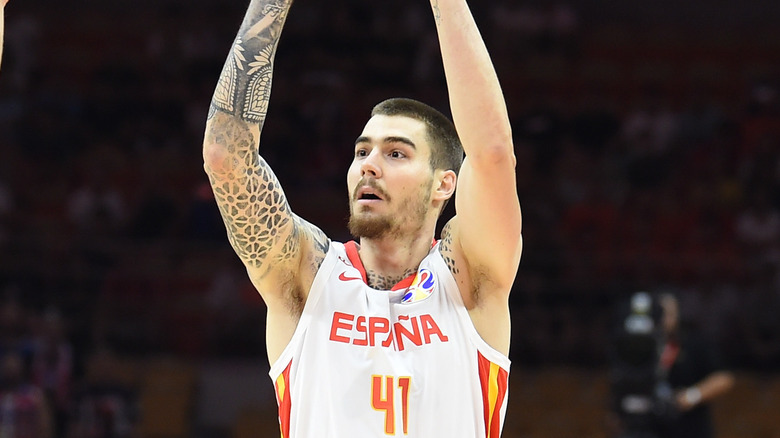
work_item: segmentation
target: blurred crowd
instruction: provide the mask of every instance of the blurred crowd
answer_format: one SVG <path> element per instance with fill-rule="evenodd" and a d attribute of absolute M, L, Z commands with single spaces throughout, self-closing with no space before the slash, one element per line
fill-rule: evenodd
<path fill-rule="evenodd" d="M 780 40 L 767 38 L 771 30 L 589 25 L 569 3 L 532 8 L 505 1 L 473 5 L 502 81 L 515 133 L 519 192 L 524 214 L 525 251 L 512 297 L 514 362 L 529 366 L 550 364 L 603 365 L 613 303 L 636 290 L 671 291 L 680 296 L 684 320 L 716 340 L 733 367 L 775 372 L 780 359 L 780 66 Z M 211 94 L 240 20 L 244 2 L 164 1 L 137 7 L 126 2 L 94 2 L 89 10 L 54 11 L 40 1 L 12 2 L 7 9 L 6 51 L 0 81 L 0 293 L 3 352 L 18 351 L 52 401 L 77 386 L 87 374 L 90 356 L 107 348 L 124 356 L 167 352 L 188 357 L 263 356 L 263 306 L 230 248 L 202 167 L 200 143 Z M 260 149 L 281 180 L 294 210 L 338 240 L 347 240 L 345 177 L 352 145 L 373 104 L 389 96 L 409 96 L 447 111 L 446 88 L 427 1 L 366 2 L 341 0 L 295 4 L 278 51 L 271 104 Z M 52 402 L 60 422 L 74 411 L 63 400 Z M 39 363 L 49 363 L 49 379 L 38 374 Z M 66 375 L 70 380 L 63 390 L 55 377 Z"/>

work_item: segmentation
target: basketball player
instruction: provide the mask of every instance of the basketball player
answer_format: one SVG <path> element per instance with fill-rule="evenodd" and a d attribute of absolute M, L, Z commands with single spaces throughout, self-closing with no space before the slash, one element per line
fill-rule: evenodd
<path fill-rule="evenodd" d="M 501 89 L 487 52 L 465 0 L 431 0 L 446 76 L 454 124 L 434 109 L 409 99 L 392 99 L 378 104 L 354 145 L 354 157 L 346 178 L 350 207 L 349 230 L 360 242 L 334 243 L 317 227 L 294 214 L 277 179 L 257 149 L 268 106 L 274 55 L 292 0 L 252 0 L 215 90 L 207 124 L 203 151 L 206 169 L 232 245 L 267 306 L 267 349 L 276 388 L 282 437 L 289 438 L 443 437 L 454 438 L 499 437 L 505 414 L 509 366 L 510 322 L 508 299 L 521 255 L 521 216 L 515 181 L 515 160 L 509 122 Z M 445 225 L 438 241 L 433 240 L 441 209 L 455 193 L 455 216 Z"/>

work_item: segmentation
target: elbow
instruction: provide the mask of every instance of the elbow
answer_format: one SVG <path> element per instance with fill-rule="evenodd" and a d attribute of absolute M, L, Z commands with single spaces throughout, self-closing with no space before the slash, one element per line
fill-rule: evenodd
<path fill-rule="evenodd" d="M 230 173 L 229 169 L 232 160 L 226 136 L 227 128 L 226 120 L 218 119 L 220 120 L 209 120 L 206 125 L 203 142 L 202 155 L 205 171 L 212 180 L 222 175 L 226 175 Z"/>
<path fill-rule="evenodd" d="M 225 147 L 219 144 L 211 142 L 204 142 L 203 146 L 202 155 L 204 163 L 204 167 L 208 168 L 212 168 L 224 159 L 225 151 Z"/>
<path fill-rule="evenodd" d="M 227 146 L 214 142 L 205 142 L 203 148 L 203 153 L 204 169 L 209 176 L 213 178 L 229 175 L 231 173 L 231 169 L 235 167 L 234 162 L 235 158 L 229 152 Z"/>
<path fill-rule="evenodd" d="M 473 164 L 476 161 L 489 166 L 500 165 L 510 165 L 513 169 L 516 164 L 513 136 L 508 124 L 499 124 L 491 128 L 492 135 L 483 137 L 479 140 L 475 139 L 469 144 L 474 144 L 478 147 L 468 148 L 466 152 Z"/>
<path fill-rule="evenodd" d="M 721 382 L 721 386 L 724 392 L 728 391 L 732 389 L 735 383 L 735 378 L 733 373 L 727 371 L 723 371 L 719 373 L 719 378 Z"/>
<path fill-rule="evenodd" d="M 214 118 L 207 123 L 203 144 L 202 154 L 206 173 L 213 179 L 235 179 L 244 171 L 255 164 L 257 141 L 259 134 L 259 126 L 249 124 L 233 117 L 218 113 Z"/>
<path fill-rule="evenodd" d="M 735 379 L 733 374 L 728 371 L 717 371 L 704 380 L 700 385 L 702 388 L 706 388 L 707 398 L 716 398 L 725 393 L 729 392 L 735 384 Z"/>
<path fill-rule="evenodd" d="M 514 169 L 516 165 L 516 158 L 512 141 L 509 140 L 505 142 L 497 142 L 485 145 L 477 151 L 468 154 L 469 159 L 473 165 L 480 166 L 509 166 Z"/>

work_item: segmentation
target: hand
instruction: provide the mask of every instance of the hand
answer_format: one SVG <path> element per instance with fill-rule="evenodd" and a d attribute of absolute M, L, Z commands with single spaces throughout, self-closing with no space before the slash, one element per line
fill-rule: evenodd
<path fill-rule="evenodd" d="M 701 391 L 697 387 L 694 386 L 678 392 L 676 395 L 676 400 L 678 408 L 681 412 L 685 412 L 689 410 L 698 405 L 701 401 Z"/>

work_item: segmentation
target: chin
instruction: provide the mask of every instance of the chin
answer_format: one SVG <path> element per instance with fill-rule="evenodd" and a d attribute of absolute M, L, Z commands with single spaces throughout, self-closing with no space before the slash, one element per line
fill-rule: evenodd
<path fill-rule="evenodd" d="M 353 213 L 350 217 L 348 225 L 350 233 L 356 238 L 362 238 L 375 239 L 383 237 L 391 233 L 393 229 L 393 223 L 390 218 L 382 216 L 379 217 Z"/>

